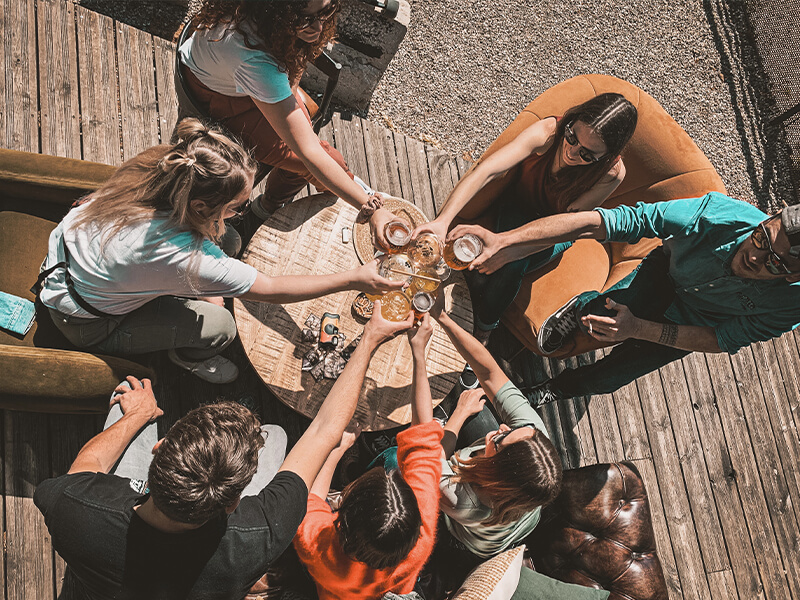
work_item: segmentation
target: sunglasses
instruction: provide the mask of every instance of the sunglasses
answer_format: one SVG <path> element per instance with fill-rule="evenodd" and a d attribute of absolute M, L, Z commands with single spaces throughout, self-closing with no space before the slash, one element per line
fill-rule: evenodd
<path fill-rule="evenodd" d="M 580 145 L 579 141 L 572 128 L 572 124 L 566 124 L 564 131 L 564 139 L 571 147 L 579 146 L 579 156 L 584 162 L 591 163 L 597 162 L 603 158 L 603 156 L 597 156 L 588 149 Z"/>
<path fill-rule="evenodd" d="M 295 27 L 299 30 L 305 29 L 310 27 L 318 21 L 325 23 L 334 17 L 338 10 L 338 4 L 332 3 L 313 15 L 306 15 L 302 14 L 298 15 L 295 21 Z"/>
<path fill-rule="evenodd" d="M 775 252 L 772 246 L 769 234 L 763 222 L 751 233 L 750 239 L 755 247 L 759 250 L 766 250 L 768 253 L 765 262 L 766 269 L 773 275 L 790 275 L 794 273 L 785 263 L 783 258 Z"/>
<path fill-rule="evenodd" d="M 505 440 L 508 435 L 517 430 L 524 428 L 530 428 L 535 431 L 532 425 L 522 425 L 510 429 L 506 431 L 502 432 L 496 434 L 490 438 L 495 448 L 499 449 L 500 444 Z"/>

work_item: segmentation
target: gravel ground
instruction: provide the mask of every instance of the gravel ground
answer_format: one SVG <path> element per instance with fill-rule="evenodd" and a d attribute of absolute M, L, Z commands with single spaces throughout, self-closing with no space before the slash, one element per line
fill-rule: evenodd
<path fill-rule="evenodd" d="M 605 73 L 629 80 L 656 98 L 697 143 L 721 175 L 731 195 L 773 211 L 783 202 L 796 203 L 789 179 L 789 160 L 782 144 L 777 143 L 763 125 L 777 113 L 747 26 L 743 2 L 726 0 L 410 0 L 412 18 L 405 39 L 378 86 L 366 117 L 392 126 L 395 130 L 431 143 L 455 155 L 477 157 L 533 98 L 560 81 L 584 73 Z M 169 39 L 184 9 L 164 0 L 72 0 Z"/>
<path fill-rule="evenodd" d="M 432 142 L 453 153 L 477 157 L 533 98 L 558 82 L 583 73 L 603 73 L 626 79 L 650 93 L 691 136 L 710 159 L 732 195 L 774 210 L 780 197 L 789 201 L 786 182 L 770 167 L 776 160 L 759 125 L 765 109 L 757 75 L 756 59 L 740 29 L 740 14 L 732 14 L 727 0 L 590 0 L 411 0 L 411 20 L 407 35 L 373 96 L 369 117 L 375 120 L 388 119 L 397 130 Z"/>

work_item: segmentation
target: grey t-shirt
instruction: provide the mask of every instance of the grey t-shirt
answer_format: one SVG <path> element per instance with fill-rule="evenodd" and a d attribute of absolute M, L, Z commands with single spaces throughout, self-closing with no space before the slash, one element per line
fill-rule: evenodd
<path fill-rule="evenodd" d="M 485 443 L 481 440 L 472 445 L 457 451 L 449 460 L 443 459 L 443 473 L 440 485 L 441 495 L 440 504 L 448 529 L 452 535 L 466 546 L 475 554 L 484 558 L 489 558 L 518 543 L 533 531 L 540 519 L 540 507 L 535 509 L 514 523 L 488 526 L 482 523 L 492 515 L 492 509 L 483 503 L 469 483 L 453 481 L 455 474 L 453 467 L 457 462 L 456 457 L 463 461 L 479 451 L 485 450 Z M 499 390 L 493 403 L 503 423 L 513 428 L 518 426 L 531 425 L 549 437 L 542 419 L 530 405 L 524 395 L 509 381 Z"/>

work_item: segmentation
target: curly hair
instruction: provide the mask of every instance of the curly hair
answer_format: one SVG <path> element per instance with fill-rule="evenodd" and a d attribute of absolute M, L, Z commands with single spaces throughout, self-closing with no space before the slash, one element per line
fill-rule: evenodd
<path fill-rule="evenodd" d="M 262 50 L 270 54 L 287 74 L 292 85 L 298 83 L 308 62 L 313 60 L 321 54 L 326 45 L 334 39 L 336 30 L 336 18 L 341 7 L 340 0 L 332 0 L 328 8 L 333 12 L 333 16 L 324 22 L 322 33 L 315 43 L 307 43 L 297 37 L 298 25 L 305 15 L 301 12 L 308 6 L 308 0 L 265 1 L 261 2 L 250 0 L 204 0 L 201 10 L 194 18 L 192 24 L 197 29 L 210 29 L 222 23 L 230 24 L 239 33 L 243 36 L 245 43 L 250 48 Z M 242 27 L 245 21 L 250 27 Z"/>
<path fill-rule="evenodd" d="M 258 452 L 264 443 L 258 418 L 246 408 L 234 402 L 224 402 L 195 408 L 182 418 L 168 431 L 155 452 L 149 470 L 148 481 L 151 497 L 156 507 L 168 517 L 178 522 L 199 525 L 223 513 L 235 503 L 255 473 L 258 465 Z"/>

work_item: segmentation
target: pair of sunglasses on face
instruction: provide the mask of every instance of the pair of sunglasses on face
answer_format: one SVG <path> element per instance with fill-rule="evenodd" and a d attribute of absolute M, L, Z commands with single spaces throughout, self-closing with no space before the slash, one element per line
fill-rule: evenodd
<path fill-rule="evenodd" d="M 597 156 L 588 149 L 580 145 L 580 143 L 572 127 L 573 123 L 565 125 L 564 134 L 564 139 L 572 147 L 579 146 L 579 156 L 584 162 L 591 163 L 600 161 L 605 156 Z"/>
<path fill-rule="evenodd" d="M 299 14 L 295 21 L 295 27 L 299 30 L 305 29 L 310 27 L 318 21 L 325 23 L 334 17 L 338 9 L 338 5 L 332 3 L 320 11 L 312 15 L 307 15 Z"/>
<path fill-rule="evenodd" d="M 517 430 L 525 428 L 529 428 L 536 432 L 535 428 L 531 425 L 522 425 L 510 429 L 506 431 L 502 432 L 496 434 L 490 438 L 495 447 L 499 449 L 501 443 L 505 440 L 508 435 Z"/>
<path fill-rule="evenodd" d="M 750 239 L 753 244 L 758 250 L 767 251 L 767 255 L 765 261 L 765 267 L 772 275 L 789 275 L 796 274 L 785 263 L 783 258 L 774 251 L 768 231 L 766 229 L 764 222 L 761 222 L 758 226 L 751 234 Z"/>

